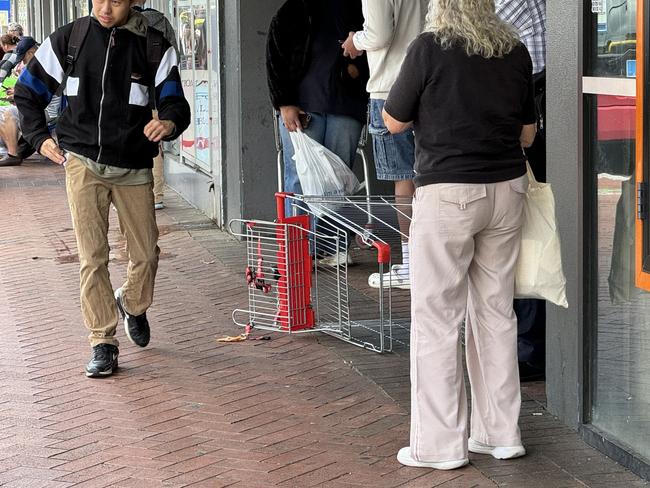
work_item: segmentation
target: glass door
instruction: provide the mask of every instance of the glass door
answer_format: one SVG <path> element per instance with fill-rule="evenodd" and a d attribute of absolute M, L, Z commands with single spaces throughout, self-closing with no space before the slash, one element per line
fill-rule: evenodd
<path fill-rule="evenodd" d="M 591 0 L 585 2 L 585 50 L 583 86 L 585 114 L 585 164 L 584 168 L 586 204 L 589 214 L 585 238 L 585 253 L 588 265 L 586 272 L 589 293 L 585 300 L 585 326 L 590 342 L 587 349 L 589 382 L 585 420 L 609 441 L 646 463 L 650 460 L 650 309 L 650 295 L 646 291 L 650 282 L 645 280 L 638 257 L 649 246 L 643 224 L 638 219 L 639 202 L 637 190 L 644 181 L 644 167 L 638 157 L 647 151 L 643 135 L 648 112 L 643 101 L 642 90 L 636 91 L 643 78 L 643 29 L 638 26 L 637 19 L 642 19 L 646 0 L 619 0 Z"/>

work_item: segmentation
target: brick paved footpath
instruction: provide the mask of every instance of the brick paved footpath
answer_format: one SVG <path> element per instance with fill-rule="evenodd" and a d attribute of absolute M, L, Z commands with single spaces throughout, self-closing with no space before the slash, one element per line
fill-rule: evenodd
<path fill-rule="evenodd" d="M 375 355 L 322 336 L 274 337 L 272 341 L 221 345 L 214 338 L 237 332 L 229 313 L 246 299 L 241 270 L 234 267 L 240 248 L 168 190 L 168 209 L 159 213 L 162 253 L 154 305 L 148 314 L 153 325 L 151 344 L 144 350 L 130 344 L 120 329 L 117 336 L 122 340 L 119 372 L 107 379 L 86 379 L 82 369 L 90 354 L 78 306 L 78 259 L 65 196 L 62 169 L 39 162 L 28 162 L 17 168 L 0 168 L 0 487 L 219 487 L 256 488 L 276 486 L 297 487 L 421 487 L 470 488 L 504 486 L 520 488 L 605 487 L 645 486 L 639 479 L 578 441 L 577 436 L 549 416 L 530 397 L 522 415 L 522 427 L 531 454 L 521 460 L 498 462 L 486 456 L 472 456 L 471 466 L 449 472 L 401 467 L 393 456 L 408 441 L 408 414 L 403 385 L 392 392 L 379 386 L 388 368 L 405 377 L 404 357 Z M 123 281 L 126 262 L 114 214 L 111 211 L 111 273 L 116 287 Z"/>

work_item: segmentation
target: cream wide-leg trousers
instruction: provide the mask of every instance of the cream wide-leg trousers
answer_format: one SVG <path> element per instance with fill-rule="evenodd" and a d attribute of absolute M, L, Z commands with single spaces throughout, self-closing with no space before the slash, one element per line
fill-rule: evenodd
<path fill-rule="evenodd" d="M 466 317 L 466 357 L 472 395 L 471 437 L 482 443 L 498 446 L 512 446 L 521 444 L 518 423 L 521 402 L 517 355 L 517 325 L 512 306 L 514 290 L 514 268 L 519 252 L 524 200 L 528 182 L 526 175 L 513 180 L 488 184 L 432 184 L 417 188 L 413 202 L 413 217 L 410 232 L 412 322 L 411 337 L 411 454 L 416 460 L 438 462 L 467 458 L 467 405 L 460 345 L 460 327 Z"/>

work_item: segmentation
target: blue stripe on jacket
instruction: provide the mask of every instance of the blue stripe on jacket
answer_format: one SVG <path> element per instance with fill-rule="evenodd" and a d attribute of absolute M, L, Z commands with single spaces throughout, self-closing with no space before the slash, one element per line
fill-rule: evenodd
<path fill-rule="evenodd" d="M 184 96 L 181 84 L 179 81 L 173 80 L 167 80 L 163 83 L 159 99 L 161 101 L 167 97 L 182 97 Z"/>
<path fill-rule="evenodd" d="M 28 69 L 24 69 L 19 77 L 18 82 L 22 84 L 33 92 L 37 94 L 46 104 L 50 102 L 53 95 L 53 93 L 49 91 L 47 87 L 43 81 L 33 75 Z"/>

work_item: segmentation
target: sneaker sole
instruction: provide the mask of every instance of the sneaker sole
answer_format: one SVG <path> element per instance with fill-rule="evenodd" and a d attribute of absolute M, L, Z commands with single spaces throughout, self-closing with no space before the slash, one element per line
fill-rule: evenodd
<path fill-rule="evenodd" d="M 126 313 L 121 304 L 116 291 L 115 297 L 118 310 L 122 319 L 124 328 L 125 334 L 131 343 L 139 347 L 143 348 L 147 346 L 148 342 L 143 345 L 139 344 L 131 337 L 126 320 Z"/>
<path fill-rule="evenodd" d="M 384 288 L 395 288 L 407 290 L 411 290 L 410 280 L 408 283 L 400 282 L 395 279 L 393 280 L 385 279 L 383 280 Z M 378 273 L 373 273 L 368 279 L 368 287 L 375 289 L 380 289 L 379 278 Z M 376 278 L 372 278 L 376 276 Z"/>
<path fill-rule="evenodd" d="M 497 459 L 503 460 L 516 458 L 524 456 L 526 453 L 524 446 L 500 447 L 494 447 L 477 444 L 471 438 L 468 443 L 468 450 L 473 453 L 490 455 Z"/>
<path fill-rule="evenodd" d="M 435 469 L 440 470 L 451 470 L 460 468 L 469 464 L 469 459 L 464 459 L 455 461 L 441 462 L 422 462 L 414 460 L 410 458 L 406 459 L 402 457 L 398 453 L 397 459 L 400 464 L 411 467 L 422 467 Z"/>
<path fill-rule="evenodd" d="M 109 376 L 113 374 L 113 369 L 109 370 L 111 371 L 99 372 L 95 373 L 91 373 L 86 371 L 86 377 L 92 378 L 97 377 L 102 377 Z"/>
<path fill-rule="evenodd" d="M 86 371 L 85 372 L 86 377 L 92 378 L 99 377 L 104 377 L 112 375 L 114 372 L 118 367 L 117 362 L 116 364 L 112 369 L 108 371 L 100 372 L 93 373 Z"/>
<path fill-rule="evenodd" d="M 408 284 L 400 284 L 390 285 L 388 281 L 384 281 L 384 288 L 396 288 L 406 290 L 410 290 L 412 285 Z M 379 283 L 368 283 L 369 287 L 375 289 L 379 289 L 380 287 Z"/>

